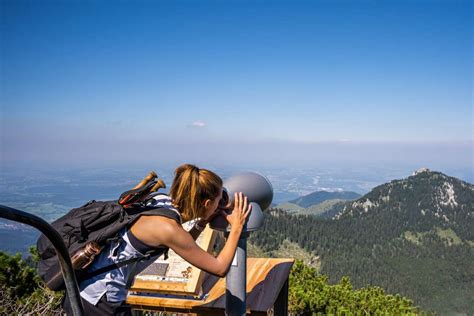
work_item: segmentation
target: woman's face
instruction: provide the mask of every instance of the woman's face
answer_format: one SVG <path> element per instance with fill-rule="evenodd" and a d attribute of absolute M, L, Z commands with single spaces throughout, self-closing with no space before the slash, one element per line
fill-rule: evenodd
<path fill-rule="evenodd" d="M 210 199 L 206 200 L 204 208 L 204 212 L 203 217 L 205 219 L 207 219 L 216 212 L 217 209 L 220 201 L 222 197 L 223 191 L 222 187 L 220 188 L 220 192 L 219 194 L 215 199 L 211 200 Z"/>

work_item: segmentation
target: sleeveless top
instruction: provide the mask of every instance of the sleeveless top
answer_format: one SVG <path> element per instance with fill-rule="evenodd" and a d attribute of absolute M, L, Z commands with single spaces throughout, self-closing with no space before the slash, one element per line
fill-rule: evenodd
<path fill-rule="evenodd" d="M 108 302 L 120 302 L 125 301 L 127 294 L 127 282 L 132 279 L 137 274 L 141 272 L 155 260 L 156 256 L 150 257 L 145 255 L 147 251 L 153 249 L 142 242 L 135 237 L 127 227 L 119 232 L 119 238 L 104 248 L 89 267 L 87 271 L 94 271 L 98 269 L 114 263 L 118 263 L 133 258 L 147 258 L 139 261 L 135 264 L 126 265 L 90 278 L 81 282 L 79 286 L 81 297 L 90 303 L 96 305 L 105 293 Z M 152 207 L 169 209 L 177 213 L 178 222 L 181 224 L 181 217 L 178 211 L 173 205 L 170 197 L 163 194 L 159 194 L 154 196 L 152 200 L 146 205 Z M 167 248 L 161 248 L 164 252 L 167 250 Z"/>

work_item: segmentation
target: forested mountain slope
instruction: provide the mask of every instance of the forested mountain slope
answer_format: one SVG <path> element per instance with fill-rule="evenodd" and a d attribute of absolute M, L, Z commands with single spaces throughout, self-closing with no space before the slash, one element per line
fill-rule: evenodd
<path fill-rule="evenodd" d="M 391 293 L 399 293 L 411 298 L 425 310 L 433 310 L 441 314 L 474 313 L 473 291 L 474 287 L 474 191 L 473 185 L 437 172 L 425 170 L 405 179 L 393 181 L 377 187 L 364 196 L 354 201 L 346 202 L 339 213 L 331 219 L 323 219 L 312 216 L 294 216 L 274 208 L 266 213 L 264 227 L 251 235 L 251 241 L 266 251 L 274 251 L 286 239 L 298 243 L 301 247 L 319 257 L 321 261 L 321 273 L 328 275 L 331 282 L 336 282 L 343 276 L 348 275 L 356 287 L 371 285 L 378 285 Z"/>

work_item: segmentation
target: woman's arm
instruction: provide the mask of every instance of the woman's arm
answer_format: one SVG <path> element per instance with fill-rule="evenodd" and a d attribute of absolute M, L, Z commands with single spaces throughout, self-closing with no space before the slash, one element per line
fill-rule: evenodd
<path fill-rule="evenodd" d="M 182 228 L 178 228 L 174 233 L 174 237 L 168 241 L 167 246 L 175 251 L 180 256 L 188 262 L 197 267 L 207 272 L 221 277 L 225 276 L 228 269 L 233 259 L 242 228 L 238 228 L 232 229 L 226 242 L 222 250 L 217 257 L 215 257 L 205 251 L 196 244 L 191 235 Z"/>
<path fill-rule="evenodd" d="M 180 225 L 167 225 L 161 232 L 161 239 L 165 245 L 172 249 L 184 259 L 193 265 L 212 274 L 222 277 L 226 275 L 234 256 L 238 241 L 245 221 L 251 210 L 251 206 L 248 204 L 247 199 L 241 193 L 235 196 L 235 205 L 231 215 L 223 214 L 231 226 L 231 231 L 223 248 L 217 257 L 215 257 L 201 249 L 195 242 L 192 235 L 185 231 Z"/>

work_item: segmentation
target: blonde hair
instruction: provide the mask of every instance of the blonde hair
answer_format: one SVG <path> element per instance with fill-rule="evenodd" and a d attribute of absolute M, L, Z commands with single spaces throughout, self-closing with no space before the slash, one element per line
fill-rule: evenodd
<path fill-rule="evenodd" d="M 222 180 L 218 175 L 211 171 L 206 169 L 202 169 L 190 164 L 183 164 L 176 169 L 174 179 L 170 191 L 170 195 L 173 200 L 173 202 L 180 212 L 183 218 L 183 221 L 186 221 L 197 218 L 202 216 L 205 199 L 214 199 L 219 196 L 223 184 Z"/>

